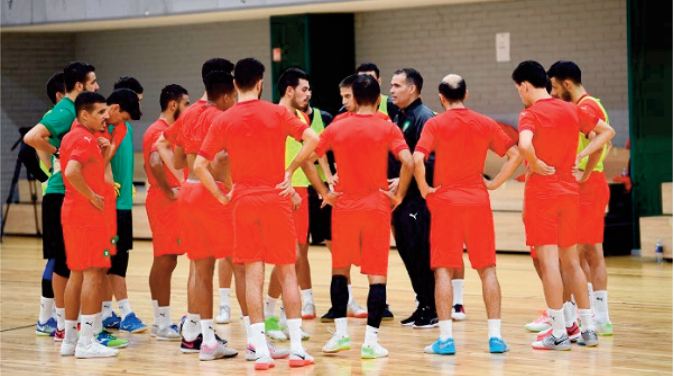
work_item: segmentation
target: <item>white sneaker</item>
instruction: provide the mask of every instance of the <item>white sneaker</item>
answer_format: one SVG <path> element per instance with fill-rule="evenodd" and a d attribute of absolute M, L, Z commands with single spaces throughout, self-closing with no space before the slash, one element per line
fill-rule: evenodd
<path fill-rule="evenodd" d="M 305 341 L 309 339 L 310 337 L 311 336 L 302 329 L 304 328 L 300 328 L 302 339 L 302 341 Z M 286 325 L 283 328 L 283 333 L 288 339 L 290 338 L 289 331 Z"/>
<path fill-rule="evenodd" d="M 306 303 L 302 308 L 301 313 L 302 319 L 306 320 L 315 319 L 316 317 L 316 309 L 314 304 L 312 303 Z"/>
<path fill-rule="evenodd" d="M 70 343 L 64 340 L 61 344 L 60 351 L 60 355 L 63 356 L 74 356 L 77 343 L 77 342 Z"/>
<path fill-rule="evenodd" d="M 157 340 L 162 341 L 181 341 L 181 336 L 178 329 L 177 325 L 173 324 L 172 325 L 165 327 L 157 329 L 155 333 Z"/>
<path fill-rule="evenodd" d="M 87 345 L 78 342 L 75 349 L 75 357 L 80 359 L 101 358 L 116 357 L 119 351 L 115 349 L 101 345 L 101 344 L 94 340 L 93 340 Z"/>
<path fill-rule="evenodd" d="M 378 343 L 373 345 L 369 345 L 363 344 L 361 347 L 361 359 L 374 359 L 379 358 L 388 357 L 389 351 L 382 346 Z"/>
<path fill-rule="evenodd" d="M 367 318 L 367 310 L 361 307 L 355 300 L 350 301 L 347 306 L 347 316 L 349 317 L 362 318 Z"/>
<path fill-rule="evenodd" d="M 202 342 L 199 353 L 199 359 L 202 361 L 209 361 L 224 358 L 230 358 L 234 357 L 239 353 L 235 350 L 227 347 L 225 343 L 218 341 L 214 345 L 210 346 Z"/>
<path fill-rule="evenodd" d="M 271 357 L 263 356 L 264 357 L 260 357 L 255 360 L 255 367 L 254 365 L 255 370 L 267 370 L 271 368 L 275 367 L 275 363 Z"/>
<path fill-rule="evenodd" d="M 451 316 L 453 320 L 458 321 L 462 321 L 466 319 L 466 315 L 465 310 L 462 304 L 456 304 L 452 307 L 452 311 Z"/>
<path fill-rule="evenodd" d="M 552 328 L 551 324 L 551 320 L 548 315 L 546 310 L 543 310 L 538 318 L 531 322 L 525 325 L 525 329 L 531 332 L 541 332 L 546 331 Z"/>
<path fill-rule="evenodd" d="M 325 345 L 323 346 L 322 351 L 326 353 L 336 353 L 342 351 L 351 350 L 351 340 L 349 336 L 343 336 L 335 333 Z"/>
<path fill-rule="evenodd" d="M 219 312 L 217 316 L 215 318 L 215 323 L 218 324 L 229 324 L 231 321 L 231 307 L 225 305 L 221 305 L 219 308 Z"/>
<path fill-rule="evenodd" d="M 286 349 L 280 349 L 275 347 L 273 343 L 267 341 L 267 345 L 272 359 L 283 359 L 289 357 L 289 351 Z M 249 344 L 246 350 L 246 361 L 255 361 L 258 357 L 256 353 L 255 349 L 253 345 Z"/>
<path fill-rule="evenodd" d="M 303 353 L 292 353 L 289 357 L 289 367 L 294 368 L 303 367 L 311 365 L 315 363 L 314 358 L 304 351 Z"/>

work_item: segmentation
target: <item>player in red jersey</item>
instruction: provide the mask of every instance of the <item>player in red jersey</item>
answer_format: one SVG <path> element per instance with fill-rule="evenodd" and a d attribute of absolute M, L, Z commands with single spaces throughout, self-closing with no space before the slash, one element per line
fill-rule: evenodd
<path fill-rule="evenodd" d="M 430 243 L 431 247 L 431 266 L 435 274 L 435 294 L 440 330 L 440 338 L 424 350 L 428 353 L 455 355 L 455 345 L 452 333 L 452 279 L 454 272 L 463 270 L 463 256 L 464 244 L 467 249 L 472 267 L 477 270 L 481 280 L 488 321 L 488 344 L 490 353 L 502 353 L 509 350 L 501 335 L 501 295 L 496 273 L 496 259 L 493 217 L 487 190 L 496 189 L 512 175 L 521 162 L 516 144 L 494 120 L 465 107 L 464 102 L 467 92 L 465 80 L 457 75 L 451 74 L 444 77 L 439 86 L 439 99 L 446 112 L 431 119 L 426 123 L 414 153 L 415 167 L 415 177 L 421 193 L 425 198 L 431 213 Z M 483 181 L 482 173 L 488 150 L 508 159 L 492 181 Z M 431 153 L 435 153 L 434 188 L 427 184 L 425 160 Z"/>
<path fill-rule="evenodd" d="M 291 181 L 292 174 L 312 152 L 319 139 L 314 131 L 283 107 L 260 100 L 264 67 L 260 62 L 252 58 L 246 58 L 237 62 L 234 73 L 239 102 L 213 124 L 201 148 L 195 163 L 195 171 L 206 188 L 223 204 L 233 206 L 235 232 L 234 263 L 245 263 L 246 301 L 251 321 L 251 339 L 256 351 L 256 369 L 266 369 L 275 366 L 266 345 L 262 305 L 264 273 L 264 263 L 275 264 L 282 286 L 291 346 L 290 366 L 297 367 L 313 364 L 313 358 L 307 354 L 301 343 L 301 331 L 300 302 L 295 269 L 297 239 L 295 234 L 290 196 L 293 192 Z M 228 152 L 234 189 L 227 194 L 219 189 L 207 166 L 221 150 Z M 285 143 L 288 135 L 304 142 L 302 148 L 291 164 L 285 169 Z"/>
<path fill-rule="evenodd" d="M 526 180 L 524 221 L 528 246 L 535 246 L 541 269 L 544 290 L 549 315 L 552 321 L 552 330 L 550 334 L 536 341 L 532 345 L 535 349 L 570 350 L 570 341 L 565 329 L 563 313 L 563 286 L 560 267 L 576 300 L 583 329 L 578 344 L 596 347 L 598 341 L 594 326 L 587 289 L 587 281 L 579 263 L 577 246 L 578 237 L 579 187 L 573 171 L 579 160 L 599 150 L 615 135 L 615 131 L 605 122 L 572 104 L 551 97 L 546 90 L 547 78 L 544 68 L 538 62 L 526 61 L 519 64 L 511 75 L 521 99 L 526 108 L 519 116 L 519 148 L 529 167 L 529 173 Z M 597 134 L 581 152 L 577 153 L 579 131 L 587 134 L 593 130 Z"/>

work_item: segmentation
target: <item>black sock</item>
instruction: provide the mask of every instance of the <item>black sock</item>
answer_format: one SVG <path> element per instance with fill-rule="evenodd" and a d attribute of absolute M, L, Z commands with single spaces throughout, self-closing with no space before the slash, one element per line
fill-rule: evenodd
<path fill-rule="evenodd" d="M 347 306 L 349 297 L 348 288 L 348 282 L 346 276 L 340 275 L 333 275 L 331 280 L 330 293 L 331 301 L 333 310 L 337 318 L 341 318 L 346 317 L 347 313 Z"/>
<path fill-rule="evenodd" d="M 384 310 L 386 306 L 386 284 L 371 284 L 369 290 L 367 303 L 368 313 L 367 325 L 375 328 L 379 328 L 382 320 Z"/>
<path fill-rule="evenodd" d="M 42 279 L 41 283 L 42 289 L 42 297 L 46 298 L 50 298 L 53 299 L 54 295 L 52 285 L 52 280 Z"/>

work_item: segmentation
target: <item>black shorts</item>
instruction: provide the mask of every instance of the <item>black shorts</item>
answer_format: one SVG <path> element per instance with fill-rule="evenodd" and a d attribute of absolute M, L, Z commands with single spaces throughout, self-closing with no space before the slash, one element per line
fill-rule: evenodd
<path fill-rule="evenodd" d="M 133 247 L 133 231 L 132 214 L 132 210 L 121 210 L 117 209 L 117 232 L 118 238 L 116 246 L 118 252 L 131 250 Z"/>
<path fill-rule="evenodd" d="M 309 207 L 309 230 L 312 244 L 316 245 L 331 240 L 331 220 L 332 208 L 329 204 L 325 208 L 321 208 L 322 199 L 319 198 L 318 194 L 312 186 L 308 187 Z"/>
<path fill-rule="evenodd" d="M 43 259 L 60 259 L 65 260 L 66 256 L 64 240 L 61 219 L 61 211 L 65 195 L 61 194 L 47 194 L 43 196 L 41 208 L 42 212 L 43 242 Z"/>

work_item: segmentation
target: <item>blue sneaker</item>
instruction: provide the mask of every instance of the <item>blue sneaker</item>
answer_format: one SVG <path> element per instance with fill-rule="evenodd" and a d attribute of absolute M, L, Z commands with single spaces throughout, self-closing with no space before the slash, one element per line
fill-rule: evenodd
<path fill-rule="evenodd" d="M 102 345 L 107 347 L 114 348 L 124 348 L 128 346 L 128 339 L 119 338 L 113 335 L 109 332 L 103 329 L 96 337 L 96 341 Z"/>
<path fill-rule="evenodd" d="M 36 324 L 36 335 L 41 336 L 53 336 L 57 329 L 57 324 L 56 320 L 52 317 L 51 317 L 44 323 L 40 323 L 39 320 Z"/>
<path fill-rule="evenodd" d="M 121 318 L 113 311 L 111 316 L 110 316 L 106 318 L 102 321 L 103 327 L 106 329 L 118 329 L 120 328 Z"/>
<path fill-rule="evenodd" d="M 503 353 L 509 351 L 509 348 L 506 343 L 502 338 L 492 337 L 489 340 L 489 352 L 492 353 Z"/>
<path fill-rule="evenodd" d="M 127 331 L 131 333 L 139 333 L 143 332 L 147 330 L 147 326 L 134 314 L 136 313 L 131 312 L 121 321 L 120 326 L 120 330 Z"/>
<path fill-rule="evenodd" d="M 450 338 L 443 342 L 441 339 L 436 340 L 432 345 L 427 346 L 424 350 L 425 353 L 444 355 L 453 355 L 456 353 L 455 344 L 453 338 Z"/>

